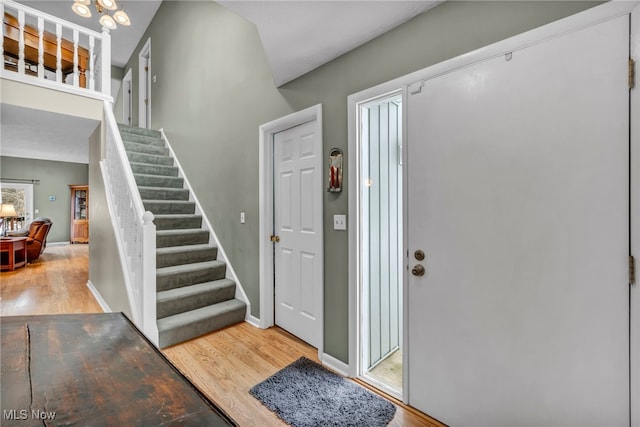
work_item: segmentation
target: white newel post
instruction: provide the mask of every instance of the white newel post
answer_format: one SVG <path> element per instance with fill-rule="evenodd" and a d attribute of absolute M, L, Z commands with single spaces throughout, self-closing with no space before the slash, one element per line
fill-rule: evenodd
<path fill-rule="evenodd" d="M 101 60 L 101 74 L 102 78 L 101 83 L 101 90 L 103 94 L 110 96 L 111 94 L 111 41 L 109 29 L 103 26 L 102 31 L 102 37 Z"/>
<path fill-rule="evenodd" d="M 154 216 L 151 212 L 147 211 L 142 215 L 143 253 L 143 297 L 142 299 L 143 303 L 142 312 L 144 333 L 156 344 L 158 344 L 158 334 L 156 318 L 156 227 L 153 222 Z"/>

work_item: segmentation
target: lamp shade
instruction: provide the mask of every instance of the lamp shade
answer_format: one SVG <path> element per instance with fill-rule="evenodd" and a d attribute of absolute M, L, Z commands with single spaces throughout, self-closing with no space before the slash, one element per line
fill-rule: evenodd
<path fill-rule="evenodd" d="M 13 204 L 2 204 L 0 208 L 0 216 L 1 218 L 5 218 L 18 217 L 18 215 Z"/>

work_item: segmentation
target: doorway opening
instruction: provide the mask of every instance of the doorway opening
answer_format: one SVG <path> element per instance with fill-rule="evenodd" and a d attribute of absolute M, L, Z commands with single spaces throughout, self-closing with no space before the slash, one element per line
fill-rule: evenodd
<path fill-rule="evenodd" d="M 403 190 L 402 139 L 402 92 L 396 92 L 360 105 L 359 115 L 360 144 L 360 216 L 359 220 L 361 241 L 360 262 L 361 269 L 360 294 L 360 377 L 395 397 L 402 398 L 403 392 L 403 255 Z"/>
<path fill-rule="evenodd" d="M 151 39 L 149 38 L 139 53 L 139 127 L 144 128 L 150 128 L 151 124 L 151 80 L 150 76 L 151 72 Z"/>
<path fill-rule="evenodd" d="M 123 123 L 129 126 L 133 125 L 132 124 L 133 101 L 132 94 L 132 71 L 130 67 L 123 79 L 123 87 L 122 91 L 123 97 Z"/>

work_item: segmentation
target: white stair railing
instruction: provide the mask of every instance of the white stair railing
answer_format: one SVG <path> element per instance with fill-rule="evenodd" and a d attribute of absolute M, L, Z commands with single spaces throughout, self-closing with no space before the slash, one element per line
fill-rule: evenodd
<path fill-rule="evenodd" d="M 0 40 L 0 56 L 4 60 L 0 70 L 0 77 L 79 94 L 107 98 L 111 98 L 111 43 L 109 30 L 104 27 L 100 33 L 10 0 L 0 0 L 0 14 L 3 20 L 3 36 Z"/>
<path fill-rule="evenodd" d="M 104 107 L 104 122 L 106 130 L 105 150 L 100 164 L 105 185 L 105 190 L 119 250 L 134 322 L 154 344 L 158 345 L 158 335 L 156 311 L 156 228 L 153 222 L 155 215 L 145 210 L 139 192 L 110 103 L 105 100 Z"/>

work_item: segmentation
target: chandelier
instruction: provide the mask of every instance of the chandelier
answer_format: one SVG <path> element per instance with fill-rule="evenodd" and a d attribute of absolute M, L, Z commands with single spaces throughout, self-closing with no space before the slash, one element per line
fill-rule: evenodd
<path fill-rule="evenodd" d="M 97 13 L 101 15 L 99 21 L 102 26 L 111 29 L 116 29 L 118 24 L 125 26 L 129 26 L 131 23 L 129 17 L 124 10 L 120 9 L 115 0 L 75 0 L 72 9 L 76 14 L 83 17 L 90 18 L 92 15 L 89 5 L 93 4 Z M 109 13 L 115 11 L 112 15 Z"/>

